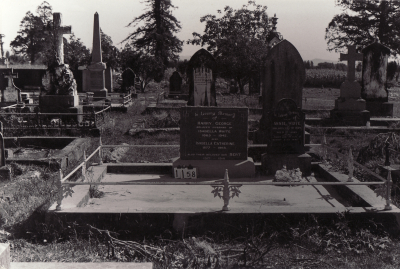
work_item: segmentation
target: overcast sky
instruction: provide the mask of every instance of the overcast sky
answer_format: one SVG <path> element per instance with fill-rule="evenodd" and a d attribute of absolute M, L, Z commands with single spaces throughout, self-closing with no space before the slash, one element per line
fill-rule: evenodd
<path fill-rule="evenodd" d="M 335 6 L 335 0 L 259 0 L 255 3 L 268 6 L 267 12 L 270 17 L 276 14 L 279 19 L 277 27 L 279 32 L 298 49 L 304 60 L 311 60 L 316 58 L 337 61 L 340 55 L 328 52 L 326 42 L 324 38 L 326 27 L 335 14 L 341 13 L 340 9 Z M 55 12 L 62 12 L 63 25 L 70 25 L 76 37 L 80 38 L 87 47 L 92 48 L 93 16 L 95 12 L 99 12 L 100 26 L 105 34 L 110 35 L 116 47 L 121 48 L 120 42 L 134 29 L 126 27 L 132 19 L 143 13 L 146 7 L 143 0 L 47 0 Z M 247 3 L 247 0 L 171 0 L 174 5 L 178 8 L 172 11 L 175 16 L 181 23 L 182 28 L 177 38 L 185 41 L 192 38 L 192 32 L 204 33 L 205 24 L 200 22 L 200 17 L 209 14 L 217 14 L 217 10 L 222 9 L 228 5 L 236 9 Z M 10 50 L 9 44 L 17 35 L 20 23 L 26 12 L 30 11 L 36 14 L 36 9 L 44 0 L 1 0 L 0 19 L 0 33 L 3 34 L 4 50 Z M 201 47 L 193 46 L 184 44 L 181 56 L 190 56 Z"/>

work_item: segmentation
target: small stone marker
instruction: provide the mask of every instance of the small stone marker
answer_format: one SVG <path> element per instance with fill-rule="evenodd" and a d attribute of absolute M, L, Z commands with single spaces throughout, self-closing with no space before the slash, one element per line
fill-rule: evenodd
<path fill-rule="evenodd" d="M 17 88 L 14 84 L 13 80 L 14 78 L 18 78 L 18 74 L 17 73 L 13 73 L 13 69 L 11 68 L 12 69 L 7 69 L 6 73 L 3 77 L 8 79 L 8 86 L 2 91 L 1 102 L 6 104 L 15 103 L 21 102 L 21 90 Z"/>
<path fill-rule="evenodd" d="M 362 98 L 366 100 L 367 104 L 366 105 L 372 116 L 393 116 L 393 104 L 388 102 L 388 92 L 386 84 L 387 80 L 387 68 L 388 58 L 390 55 L 390 49 L 379 43 L 375 42 L 362 50 L 364 55 L 363 59 L 362 74 L 362 87 L 361 94 Z"/>
<path fill-rule="evenodd" d="M 305 121 L 305 113 L 300 110 L 292 99 L 281 99 L 271 114 L 270 139 L 269 138 L 270 143 L 267 149 L 268 153 L 297 153 L 304 154 L 304 143 Z"/>
<path fill-rule="evenodd" d="M 10 267 L 10 263 L 11 259 L 10 254 L 10 245 L 6 243 L 1 243 L 0 246 L 0 268 L 9 269 Z"/>
<path fill-rule="evenodd" d="M 189 95 L 188 106 L 217 106 L 216 99 L 215 81 L 216 67 L 215 59 L 213 57 L 209 52 L 204 49 L 199 49 L 191 58 L 189 62 L 188 67 L 189 84 L 190 86 L 189 91 Z"/>
<path fill-rule="evenodd" d="M 182 83 L 182 78 L 179 73 L 180 72 L 174 71 L 170 78 L 170 80 L 169 89 L 170 93 L 177 94 L 182 93 L 182 87 L 181 89 Z"/>
<path fill-rule="evenodd" d="M 347 79 L 349 82 L 353 82 L 355 79 L 355 65 L 356 61 L 362 61 L 363 59 L 363 54 L 359 53 L 356 52 L 356 46 L 352 45 L 346 47 L 348 47 L 348 54 L 344 54 L 340 53 L 340 61 L 348 61 L 348 66 Z"/>
<path fill-rule="evenodd" d="M 132 69 L 128 68 L 124 70 L 121 76 L 122 78 L 122 83 L 121 88 L 123 92 L 127 92 L 128 90 L 128 88 L 133 87 L 134 90 L 135 86 L 135 75 Z"/>

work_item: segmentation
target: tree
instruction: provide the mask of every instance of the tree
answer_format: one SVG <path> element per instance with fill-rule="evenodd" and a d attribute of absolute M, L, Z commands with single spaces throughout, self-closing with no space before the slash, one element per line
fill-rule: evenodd
<path fill-rule="evenodd" d="M 131 48 L 133 48 L 138 55 L 146 56 L 147 61 L 150 57 L 154 57 L 151 61 L 152 63 L 161 62 L 162 71 L 164 71 L 169 61 L 174 61 L 178 59 L 178 53 L 182 51 L 182 42 L 174 34 L 178 33 L 181 28 L 180 23 L 172 14 L 171 8 L 176 8 L 171 4 L 171 0 L 146 0 L 148 8 L 148 11 L 138 17 L 134 18 L 132 22 L 127 25 L 128 27 L 133 26 L 137 29 L 127 37 L 124 41 L 130 41 Z M 159 73 L 154 78 L 160 78 Z M 139 24 L 144 22 L 144 25 L 139 26 Z"/>
<path fill-rule="evenodd" d="M 100 28 L 101 40 L 102 56 L 103 62 L 107 63 L 107 67 L 110 67 L 114 69 L 119 65 L 119 53 L 118 49 L 114 46 L 113 47 L 113 42 L 110 36 L 106 35 Z"/>
<path fill-rule="evenodd" d="M 160 59 L 146 54 L 142 52 L 138 52 L 133 49 L 129 44 L 126 44 L 124 48 L 121 52 L 121 65 L 122 69 L 131 68 L 137 76 L 139 76 L 142 81 L 141 89 L 142 93 L 151 80 L 161 81 L 163 77 L 163 64 Z"/>
<path fill-rule="evenodd" d="M 188 43 L 204 46 L 207 45 L 207 50 L 211 52 L 216 59 L 218 67 L 221 71 L 219 75 L 224 78 L 229 79 L 234 79 L 238 84 L 241 93 L 244 93 L 244 86 L 249 82 L 251 77 L 260 73 L 262 60 L 265 57 L 268 50 L 267 38 L 271 29 L 266 11 L 267 7 L 258 5 L 253 1 L 249 1 L 247 5 L 244 5 L 240 10 L 235 10 L 227 5 L 224 9 L 224 15 L 218 18 L 214 15 L 206 15 L 200 18 L 200 22 L 206 22 L 204 34 L 193 33 L 193 39 L 188 41 Z M 223 12 L 218 9 L 220 15 Z"/>
<path fill-rule="evenodd" d="M 20 25 L 20 29 L 17 36 L 10 44 L 13 50 L 16 55 L 27 56 L 32 64 L 43 59 L 45 55 L 49 48 L 48 47 L 51 42 L 51 34 L 44 32 L 44 28 L 52 23 L 52 8 L 49 3 L 43 2 L 37 9 L 36 11 L 38 15 L 35 15 L 29 11 L 27 12 L 25 16 L 22 20 Z"/>
<path fill-rule="evenodd" d="M 400 54 L 400 5 L 399 1 L 371 1 L 336 0 L 337 5 L 343 8 L 344 13 L 334 16 L 326 29 L 325 39 L 327 40 L 328 50 L 338 52 L 350 45 L 355 45 L 364 47 L 378 39 L 380 43 L 389 47 L 394 55 Z"/>
<path fill-rule="evenodd" d="M 70 36 L 68 41 L 64 43 L 64 53 L 65 63 L 69 64 L 71 70 L 77 70 L 79 66 L 86 65 L 90 63 L 91 54 L 89 49 L 81 42 L 80 38 L 76 38 L 76 37 L 73 32 Z"/>

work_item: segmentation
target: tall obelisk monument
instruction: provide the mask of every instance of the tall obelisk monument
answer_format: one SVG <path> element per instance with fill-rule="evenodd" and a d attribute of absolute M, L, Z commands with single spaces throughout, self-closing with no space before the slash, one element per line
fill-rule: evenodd
<path fill-rule="evenodd" d="M 102 62 L 101 38 L 100 34 L 99 17 L 97 11 L 94 15 L 93 41 L 92 52 L 92 59 L 91 63 L 87 68 L 89 71 L 89 78 L 88 83 L 89 87 L 89 91 L 94 93 L 94 97 L 107 97 L 107 90 L 105 87 L 105 74 L 106 64 Z"/>

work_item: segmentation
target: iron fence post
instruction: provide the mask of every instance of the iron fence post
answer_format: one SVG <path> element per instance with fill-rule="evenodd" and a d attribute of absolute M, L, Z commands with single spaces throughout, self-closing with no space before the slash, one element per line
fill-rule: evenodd
<path fill-rule="evenodd" d="M 224 205 L 222 209 L 224 211 L 228 211 L 230 210 L 229 205 L 230 195 L 229 186 L 229 182 L 228 169 L 225 170 L 223 192 L 223 197 Z"/>
<path fill-rule="evenodd" d="M 100 158 L 99 163 L 101 166 L 103 164 L 102 157 L 102 144 L 101 135 L 99 141 L 100 146 L 99 153 L 99 160 Z"/>
<path fill-rule="evenodd" d="M 349 150 L 348 161 L 348 167 L 349 173 L 348 182 L 353 182 L 353 175 L 354 169 L 353 158 L 351 146 Z"/>
<path fill-rule="evenodd" d="M 387 189 L 386 194 L 386 201 L 385 210 L 390 210 L 392 209 L 391 202 L 391 170 L 392 170 L 391 167 L 387 166 L 388 175 L 387 178 L 386 185 Z"/>
<path fill-rule="evenodd" d="M 61 205 L 63 198 L 63 190 L 62 186 L 63 174 L 61 167 L 59 170 L 59 180 L 57 182 L 58 193 L 57 194 L 57 202 L 56 211 L 61 211 Z"/>
<path fill-rule="evenodd" d="M 84 163 L 82 167 L 82 172 L 83 180 L 86 181 L 86 162 L 87 164 L 86 159 L 86 152 L 84 149 L 83 155 L 83 159 L 84 159 L 83 163 Z"/>

